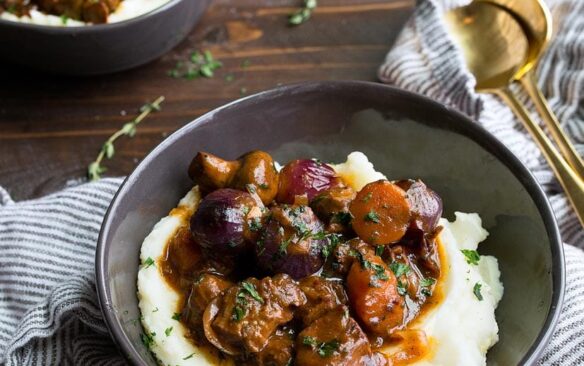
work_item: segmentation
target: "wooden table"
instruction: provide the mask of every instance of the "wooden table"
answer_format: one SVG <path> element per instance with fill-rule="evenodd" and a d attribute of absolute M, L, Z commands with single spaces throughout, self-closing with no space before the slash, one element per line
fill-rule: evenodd
<path fill-rule="evenodd" d="M 69 182 L 84 178 L 87 166 L 95 157 L 105 139 L 136 115 L 137 108 L 161 95 L 166 97 L 162 111 L 151 116 L 138 128 L 138 133 L 133 139 L 123 138 L 116 144 L 116 155 L 105 163 L 109 169 L 106 175 L 117 176 L 129 174 L 138 162 L 166 136 L 203 113 L 242 96 L 284 84 L 310 80 L 328 80 L 353 79 L 375 81 L 377 68 L 412 11 L 415 0 L 320 0 L 318 10 L 307 23 L 297 27 L 288 27 L 287 15 L 302 4 L 302 0 L 215 0 L 202 20 L 183 43 L 162 58 L 138 69 L 112 75 L 87 78 L 75 78 L 45 75 L 10 65 L 1 65 L 0 82 L 0 186 L 7 188 L 15 200 L 34 198 L 62 188 Z M 213 78 L 190 80 L 170 78 L 168 73 L 178 61 L 187 59 L 192 51 L 209 49 L 224 65 Z M 231 82 L 225 79 L 230 73 L 235 77 Z"/>

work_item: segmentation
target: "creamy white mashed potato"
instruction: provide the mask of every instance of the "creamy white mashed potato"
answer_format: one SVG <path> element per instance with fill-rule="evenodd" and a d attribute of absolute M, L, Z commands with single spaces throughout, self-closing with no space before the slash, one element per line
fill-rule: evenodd
<path fill-rule="evenodd" d="M 138 274 L 138 291 L 139 305 L 142 315 L 142 322 L 146 335 L 151 339 L 150 348 L 162 365 L 179 365 L 192 366 L 209 365 L 208 361 L 186 337 L 187 329 L 178 321 L 174 319 L 174 315 L 182 304 L 179 304 L 180 296 L 173 288 L 168 285 L 156 263 L 165 256 L 166 244 L 174 235 L 181 226 L 188 225 L 189 219 L 198 206 L 200 199 L 199 189 L 195 187 L 180 201 L 178 207 L 156 224 L 152 231 L 145 239 L 142 245 L 140 256 L 142 264 Z M 149 264 L 150 260 L 154 260 L 155 264 Z"/>
<path fill-rule="evenodd" d="M 108 19 L 108 23 L 114 23 L 123 21 L 143 15 L 156 9 L 170 1 L 171 0 L 123 0 L 115 12 L 109 15 Z M 6 11 L 0 14 L 0 19 L 32 24 L 52 26 L 66 26 L 71 27 L 89 25 L 88 23 L 71 19 L 64 20 L 61 16 L 49 14 L 33 9 L 31 9 L 30 16 L 25 16 L 19 17 Z"/>
<path fill-rule="evenodd" d="M 498 340 L 498 329 L 494 312 L 503 294 L 503 288 L 496 258 L 482 255 L 477 266 L 468 264 L 461 249 L 476 250 L 480 242 L 486 239 L 488 233 L 482 227 L 480 217 L 476 214 L 457 213 L 454 223 L 441 218 L 440 225 L 444 228 L 439 237 L 445 262 L 444 275 L 438 285 L 443 301 L 407 328 L 423 330 L 426 334 L 431 348 L 423 360 L 413 363 L 418 366 L 434 365 L 445 366 L 477 366 L 486 364 L 486 353 Z M 166 245 L 180 227 L 187 225 L 200 200 L 199 190 L 195 187 L 180 201 L 179 206 L 157 224 L 142 244 L 141 255 L 142 265 L 138 275 L 138 290 L 139 304 L 143 317 L 142 321 L 147 334 L 152 336 L 151 348 L 162 365 L 211 365 L 210 361 L 185 336 L 188 330 L 172 317 L 179 308 L 179 296 L 167 283 L 156 265 L 147 265 L 149 257 L 157 261 L 165 256 Z M 367 183 L 386 178 L 383 174 L 376 171 L 365 155 L 359 152 L 354 152 L 348 156 L 347 162 L 331 166 L 343 179 L 357 191 Z M 481 302 L 475 294 L 475 284 L 480 284 Z M 228 361 L 223 361 L 222 365 L 233 364 Z"/>

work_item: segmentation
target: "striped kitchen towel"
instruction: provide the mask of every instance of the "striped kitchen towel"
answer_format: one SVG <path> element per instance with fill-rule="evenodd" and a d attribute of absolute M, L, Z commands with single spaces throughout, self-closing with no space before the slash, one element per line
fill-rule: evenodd
<path fill-rule="evenodd" d="M 552 172 L 534 142 L 510 110 L 497 98 L 491 95 L 477 94 L 474 90 L 475 80 L 465 67 L 461 54 L 446 29 L 443 19 L 443 13 L 452 8 L 468 4 L 471 0 L 419 0 L 415 12 L 379 70 L 380 81 L 426 95 L 470 116 L 502 141 L 534 174 L 547 193 L 559 224 L 563 240 L 576 247 L 584 248 L 584 232 Z M 554 22 L 557 26 L 552 43 L 538 66 L 537 73 L 541 87 L 562 124 L 563 128 L 575 143 L 579 153 L 584 156 L 584 0 L 545 0 L 552 10 Z M 566 244 L 567 278 L 566 298 L 561 318 L 554 337 L 540 361 L 541 365 L 584 365 L 584 256 L 580 250 Z M 521 99 L 527 101 L 525 93 Z"/>
<path fill-rule="evenodd" d="M 0 189 L 0 363 L 8 366 L 33 365 L 120 365 L 125 364 L 109 337 L 101 315 L 95 292 L 94 263 L 95 247 L 101 220 L 122 179 L 105 179 L 67 189 L 40 199 L 15 203 L 4 189 Z M 571 213 L 556 183 L 537 150 L 519 124 L 515 123 L 510 112 L 495 98 L 473 94 L 472 79 L 465 71 L 440 22 L 440 13 L 451 4 L 440 4 L 426 0 L 419 3 L 418 9 L 380 71 L 380 77 L 384 82 L 429 95 L 474 117 L 512 149 L 535 173 L 548 192 L 566 241 L 577 246 L 584 246 L 582 230 Z M 583 125 L 584 39 L 584 0 L 565 0 L 552 3 L 555 17 L 561 20 L 562 27 L 539 70 L 544 89 L 566 129 L 580 144 L 579 151 L 584 151 Z M 584 252 L 566 244 L 567 294 L 562 316 L 556 333 L 542 360 L 545 365 L 584 365 Z"/>

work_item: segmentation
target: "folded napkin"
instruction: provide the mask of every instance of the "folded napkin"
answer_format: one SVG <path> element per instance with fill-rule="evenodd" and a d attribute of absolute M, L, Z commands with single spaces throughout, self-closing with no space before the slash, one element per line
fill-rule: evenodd
<path fill-rule="evenodd" d="M 124 361 L 109 338 L 98 304 L 95 292 L 94 263 L 95 246 L 101 222 L 109 204 L 122 179 L 104 179 L 97 182 L 73 187 L 40 199 L 14 203 L 6 191 L 0 188 L 0 365 L 123 365 Z M 455 3 L 442 4 L 422 0 L 395 47 L 380 70 L 380 78 L 385 82 L 428 95 L 460 110 L 476 119 L 505 143 L 532 169 L 549 194 L 566 242 L 583 247 L 584 233 L 572 214 L 551 173 L 530 139 L 508 110 L 495 98 L 475 95 L 471 78 L 465 70 L 440 21 L 441 12 Z M 567 130 L 577 141 L 583 142 L 584 111 L 581 103 L 584 80 L 584 37 L 580 35 L 584 29 L 584 3 L 579 0 L 553 2 L 554 15 L 562 21 L 562 27 L 539 70 L 540 79 L 545 80 L 544 90 Z M 541 362 L 547 365 L 584 365 L 584 253 L 574 247 L 566 245 L 568 283 L 566 300 L 560 324 Z"/>

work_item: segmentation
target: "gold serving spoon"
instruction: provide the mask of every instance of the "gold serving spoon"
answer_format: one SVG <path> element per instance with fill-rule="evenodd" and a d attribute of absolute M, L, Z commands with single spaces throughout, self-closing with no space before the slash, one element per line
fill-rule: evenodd
<path fill-rule="evenodd" d="M 530 50 L 527 61 L 514 76 L 514 80 L 519 81 L 530 97 L 545 124 L 559 148 L 563 156 L 581 178 L 584 179 L 584 162 L 569 139 L 562 130 L 557 118 L 549 106 L 537 84 L 534 68 L 543 53 L 551 38 L 552 32 L 552 16 L 546 4 L 541 0 L 478 0 L 497 4 L 511 12 L 516 19 L 521 25 L 528 38 Z"/>
<path fill-rule="evenodd" d="M 469 70 L 476 78 L 476 91 L 494 93 L 502 98 L 509 105 L 524 124 L 526 128 L 539 146 L 562 186 L 583 225 L 584 225 L 584 182 L 560 154 L 536 122 L 532 120 L 530 114 L 515 96 L 511 90 L 510 85 L 533 58 L 534 51 L 530 46 L 527 36 L 521 25 L 512 14 L 497 4 L 485 1 L 474 2 L 467 6 L 455 9 L 446 14 L 446 20 L 451 33 L 461 48 Z"/>

